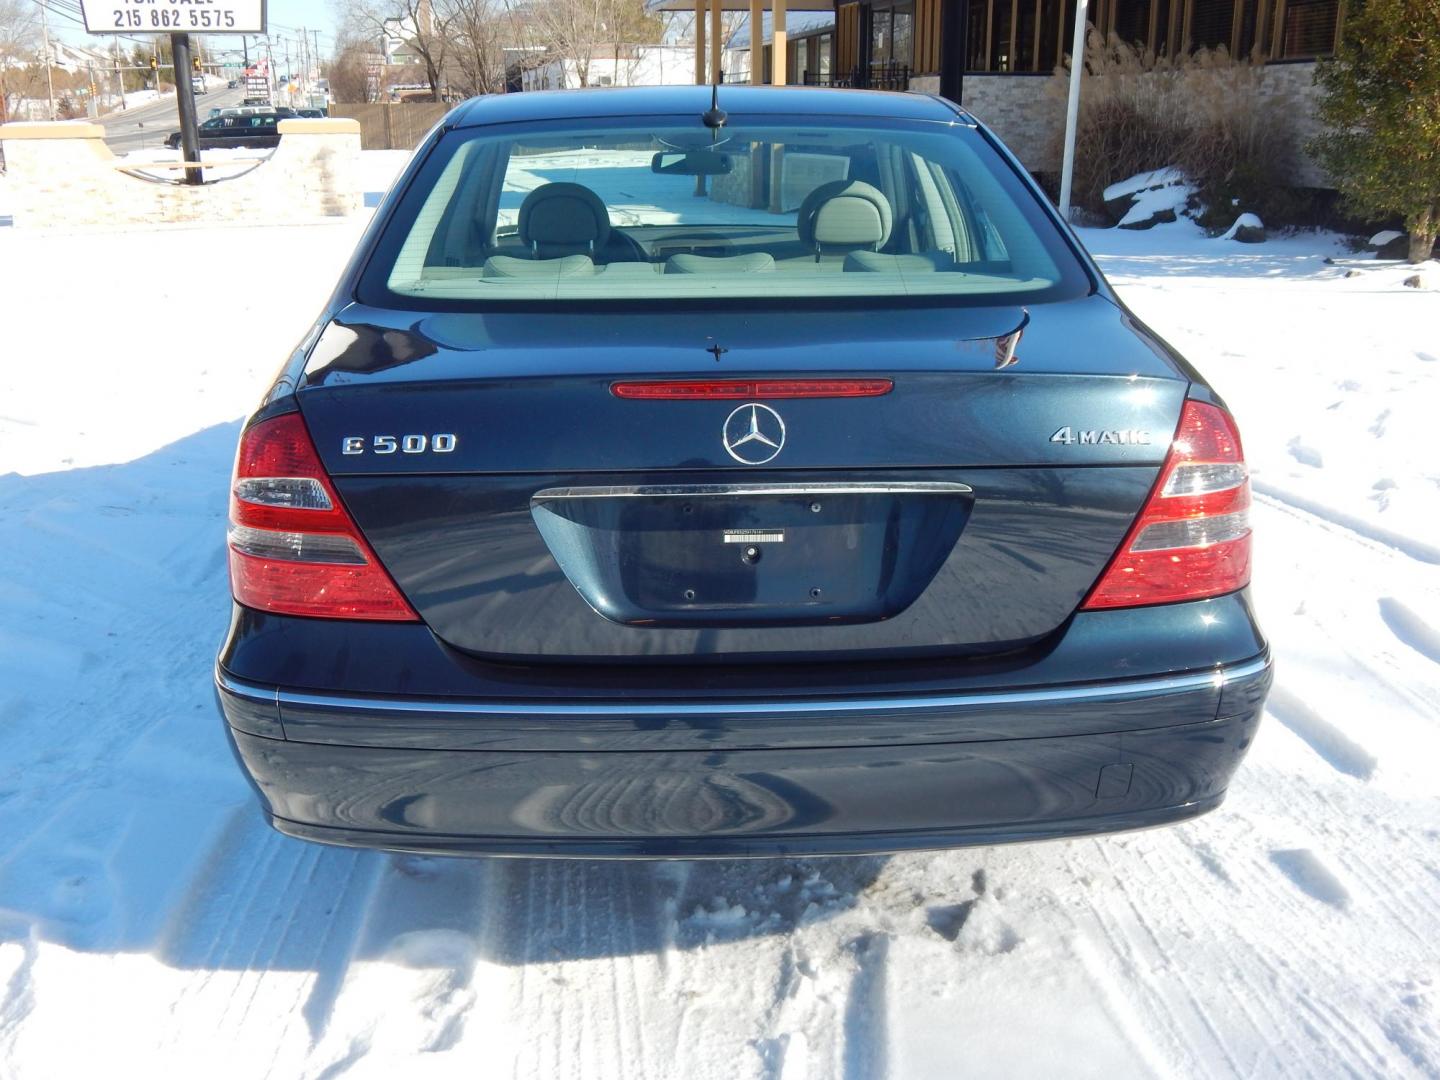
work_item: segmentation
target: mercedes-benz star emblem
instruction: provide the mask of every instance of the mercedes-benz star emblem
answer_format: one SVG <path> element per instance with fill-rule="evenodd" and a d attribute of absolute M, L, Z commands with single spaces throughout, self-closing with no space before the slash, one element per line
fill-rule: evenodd
<path fill-rule="evenodd" d="M 734 459 L 744 464 L 758 465 L 766 463 L 776 457 L 783 447 L 787 435 L 784 422 L 776 411 L 763 404 L 751 403 L 736 408 L 726 420 L 723 431 L 723 442 L 726 450 Z"/>

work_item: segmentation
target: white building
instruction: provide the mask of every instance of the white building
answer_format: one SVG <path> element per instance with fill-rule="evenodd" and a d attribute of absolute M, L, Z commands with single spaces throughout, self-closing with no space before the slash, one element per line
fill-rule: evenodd
<path fill-rule="evenodd" d="M 521 74 L 522 90 L 570 89 L 582 87 L 647 86 L 693 83 L 695 62 L 693 46 L 604 44 L 594 46 L 582 77 L 581 65 L 575 60 L 556 56 L 534 61 Z"/>

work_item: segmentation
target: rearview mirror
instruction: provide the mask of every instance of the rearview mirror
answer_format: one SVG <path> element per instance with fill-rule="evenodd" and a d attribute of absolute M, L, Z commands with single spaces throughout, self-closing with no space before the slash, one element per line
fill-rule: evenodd
<path fill-rule="evenodd" d="M 711 150 L 702 149 L 683 152 L 658 152 L 652 157 L 651 170 L 657 174 L 691 176 L 712 176 L 729 174 L 734 166 L 730 156 Z"/>

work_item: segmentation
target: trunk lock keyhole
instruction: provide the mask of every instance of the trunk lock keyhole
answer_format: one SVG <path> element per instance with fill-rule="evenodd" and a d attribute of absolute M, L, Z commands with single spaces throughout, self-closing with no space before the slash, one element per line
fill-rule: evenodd
<path fill-rule="evenodd" d="M 742 552 L 742 560 L 746 563 L 752 565 L 756 564 L 761 559 L 762 553 L 759 547 L 755 546 L 747 546 Z"/>
<path fill-rule="evenodd" d="M 686 589 L 683 594 L 685 601 L 694 601 L 696 597 L 696 591 L 693 589 Z"/>

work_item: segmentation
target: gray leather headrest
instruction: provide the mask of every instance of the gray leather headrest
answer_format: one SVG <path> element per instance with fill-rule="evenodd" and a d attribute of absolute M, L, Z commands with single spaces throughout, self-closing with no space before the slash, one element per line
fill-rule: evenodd
<path fill-rule="evenodd" d="M 893 219 L 889 202 L 877 188 L 863 181 L 841 180 L 819 185 L 804 199 L 798 212 L 797 229 L 801 243 L 818 253 L 881 249 L 890 237 Z"/>
<path fill-rule="evenodd" d="M 521 204 L 518 221 L 518 236 L 528 249 L 540 257 L 554 257 L 572 254 L 588 254 L 604 247 L 611 230 L 608 213 L 602 200 L 590 189 L 576 183 L 557 182 L 546 184 L 530 192 Z"/>

